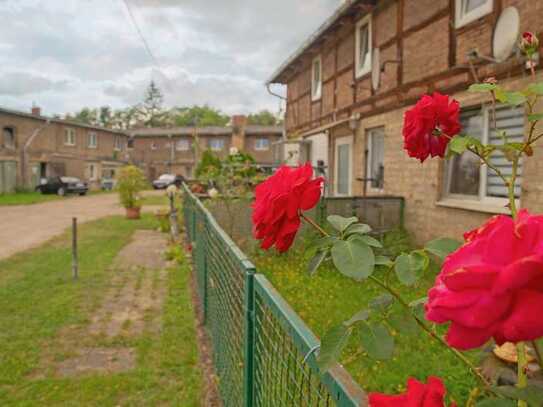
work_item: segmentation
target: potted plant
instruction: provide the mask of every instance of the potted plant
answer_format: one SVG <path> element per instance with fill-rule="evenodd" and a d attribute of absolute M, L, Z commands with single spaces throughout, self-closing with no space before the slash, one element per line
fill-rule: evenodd
<path fill-rule="evenodd" d="M 119 192 L 119 196 L 121 204 L 126 210 L 126 219 L 140 219 L 140 212 L 142 204 L 140 193 L 143 190 L 147 188 L 148 184 L 144 175 L 140 169 L 135 166 L 130 165 L 122 168 L 119 173 L 117 181 L 117 187 Z"/>

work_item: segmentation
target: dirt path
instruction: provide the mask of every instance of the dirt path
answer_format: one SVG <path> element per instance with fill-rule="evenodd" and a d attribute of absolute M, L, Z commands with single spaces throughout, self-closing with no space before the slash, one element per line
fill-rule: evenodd
<path fill-rule="evenodd" d="M 81 223 L 112 215 L 123 215 L 125 210 L 119 206 L 117 193 L 78 197 L 32 205 L 18 206 L 0 206 L 0 260 L 9 257 L 14 254 L 40 245 L 55 236 L 60 234 L 71 225 L 71 218 L 76 216 Z M 155 211 L 157 206 L 145 206 L 143 211 Z M 146 192 L 146 195 L 159 195 L 165 193 L 162 191 Z"/>
<path fill-rule="evenodd" d="M 167 288 L 168 264 L 164 259 L 163 252 L 167 245 L 167 235 L 152 231 L 137 231 L 130 242 L 118 255 L 112 267 L 113 278 L 101 304 L 92 314 L 88 325 L 81 327 L 68 327 L 62 330 L 54 342 L 45 349 L 42 358 L 41 367 L 32 375 L 36 380 L 47 376 L 64 377 L 74 377 L 91 374 L 109 374 L 128 371 L 136 367 L 136 350 L 131 344 L 137 338 L 144 334 L 160 336 L 162 307 Z"/>

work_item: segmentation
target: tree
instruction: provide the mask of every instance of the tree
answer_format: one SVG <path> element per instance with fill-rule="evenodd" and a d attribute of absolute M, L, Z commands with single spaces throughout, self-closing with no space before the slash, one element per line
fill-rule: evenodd
<path fill-rule="evenodd" d="M 206 105 L 200 106 L 195 105 L 190 107 L 174 108 L 170 110 L 170 115 L 174 124 L 177 126 L 197 126 L 201 127 L 206 126 L 219 126 L 223 127 L 227 125 L 230 119 L 229 116 L 223 113 L 219 110 Z"/>
<path fill-rule="evenodd" d="M 162 93 L 154 81 L 151 81 L 145 93 L 143 103 L 138 110 L 141 116 L 141 120 L 145 127 L 164 127 L 164 120 L 168 114 L 163 109 L 163 97 Z"/>
<path fill-rule="evenodd" d="M 283 122 L 278 117 L 268 110 L 261 110 L 260 112 L 248 115 L 248 124 L 257 125 L 269 125 L 267 126 L 278 125 Z"/>

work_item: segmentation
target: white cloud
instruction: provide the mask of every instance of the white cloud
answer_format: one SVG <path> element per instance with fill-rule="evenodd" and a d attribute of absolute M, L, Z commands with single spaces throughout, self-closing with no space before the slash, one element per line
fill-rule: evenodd
<path fill-rule="evenodd" d="M 338 0 L 176 0 L 128 0 L 134 15 L 158 62 L 158 69 L 146 52 L 130 20 L 123 1 L 69 0 L 58 1 L 32 0 L 0 0 L 0 10 L 3 20 L 0 31 L 0 104 L 18 108 L 37 102 L 49 113 L 63 113 L 77 110 L 84 106 L 109 104 L 116 108 L 139 102 L 151 77 L 162 87 L 167 105 L 186 105 L 207 103 L 230 113 L 254 111 L 263 108 L 277 110 L 278 100 L 267 93 L 263 83 L 277 67 L 339 4 Z"/>

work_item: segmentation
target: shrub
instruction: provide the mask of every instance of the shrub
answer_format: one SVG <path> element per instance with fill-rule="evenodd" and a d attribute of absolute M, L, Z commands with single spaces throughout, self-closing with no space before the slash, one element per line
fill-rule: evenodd
<path fill-rule="evenodd" d="M 122 168 L 119 172 L 117 180 L 117 188 L 119 192 L 120 201 L 123 207 L 128 208 L 138 208 L 142 206 L 140 192 L 148 187 L 147 181 L 141 170 L 135 166 L 130 165 Z"/>

